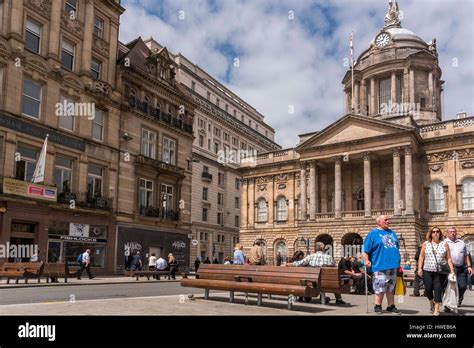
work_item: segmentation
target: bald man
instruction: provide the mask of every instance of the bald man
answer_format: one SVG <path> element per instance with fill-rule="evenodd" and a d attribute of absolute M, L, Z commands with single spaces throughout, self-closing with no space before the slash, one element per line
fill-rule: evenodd
<path fill-rule="evenodd" d="M 394 304 L 394 295 L 397 273 L 401 260 L 399 250 L 399 243 L 398 238 L 395 232 L 389 228 L 389 219 L 383 215 L 376 218 L 377 227 L 370 231 L 364 241 L 364 262 L 367 267 L 372 267 L 373 274 L 372 278 L 375 295 L 375 304 L 374 309 L 376 314 L 382 314 L 382 303 L 385 293 L 387 296 L 387 300 L 388 304 L 387 311 L 392 313 L 399 314 L 400 312 Z"/>

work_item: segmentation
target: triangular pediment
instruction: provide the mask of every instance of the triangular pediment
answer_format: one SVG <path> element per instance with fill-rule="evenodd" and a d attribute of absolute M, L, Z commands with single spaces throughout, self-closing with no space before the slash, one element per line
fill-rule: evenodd
<path fill-rule="evenodd" d="M 413 127 L 405 126 L 388 121 L 375 120 L 366 116 L 354 115 L 346 115 L 313 136 L 301 144 L 297 149 L 299 151 L 316 146 L 321 146 L 348 142 L 356 140 L 360 140 L 392 134 L 399 133 L 403 133 L 414 129 Z"/>

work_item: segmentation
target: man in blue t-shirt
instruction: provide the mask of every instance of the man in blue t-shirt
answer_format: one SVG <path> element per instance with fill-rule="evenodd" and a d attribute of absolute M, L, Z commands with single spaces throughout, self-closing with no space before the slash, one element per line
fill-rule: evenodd
<path fill-rule="evenodd" d="M 398 314 L 401 313 L 394 304 L 394 293 L 398 268 L 400 267 L 400 258 L 398 237 L 394 231 L 389 228 L 389 221 L 387 217 L 383 215 L 376 218 L 377 228 L 373 229 L 366 237 L 363 245 L 364 251 L 364 261 L 366 266 L 372 268 L 373 274 L 372 278 L 375 295 L 375 305 L 374 309 L 377 314 L 382 314 L 382 303 L 385 292 L 387 295 L 387 300 L 388 304 L 387 311 Z"/>

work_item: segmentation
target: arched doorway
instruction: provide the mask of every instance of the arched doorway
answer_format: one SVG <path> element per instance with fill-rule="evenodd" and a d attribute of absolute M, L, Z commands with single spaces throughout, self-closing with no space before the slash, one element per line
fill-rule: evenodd
<path fill-rule="evenodd" d="M 282 262 L 287 262 L 288 256 L 288 248 L 286 242 L 282 240 L 278 240 L 275 242 L 274 249 L 274 264 L 277 265 L 277 257 L 279 252 L 282 258 Z"/>
<path fill-rule="evenodd" d="M 304 237 L 300 237 L 294 241 L 294 250 L 295 252 L 299 250 L 304 252 L 306 256 L 308 250 L 307 247 L 307 242 L 305 238 Z"/>
<path fill-rule="evenodd" d="M 257 239 L 256 241 L 255 239 L 255 244 L 258 240 L 261 244 L 261 245 L 265 258 L 265 260 L 268 260 L 267 255 L 267 248 L 266 243 L 264 239 Z"/>
<path fill-rule="evenodd" d="M 322 234 L 318 236 L 317 236 L 315 240 L 315 244 L 318 242 L 324 243 L 326 252 L 327 252 L 333 257 L 334 257 L 334 253 L 333 238 L 328 234 Z"/>
<path fill-rule="evenodd" d="M 357 254 L 362 252 L 362 250 L 363 238 L 357 233 L 347 233 L 342 237 L 341 241 L 342 249 L 341 253 L 343 254 L 341 256 L 351 255 L 350 256 L 356 257 Z"/>

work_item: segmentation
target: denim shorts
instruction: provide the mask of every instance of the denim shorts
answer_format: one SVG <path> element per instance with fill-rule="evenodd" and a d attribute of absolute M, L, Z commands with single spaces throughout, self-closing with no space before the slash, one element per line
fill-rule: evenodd
<path fill-rule="evenodd" d="M 397 273 L 397 268 L 386 270 L 374 272 L 372 277 L 373 283 L 374 293 L 379 294 L 389 292 L 394 292 L 396 283 Z"/>

